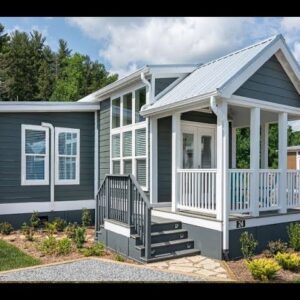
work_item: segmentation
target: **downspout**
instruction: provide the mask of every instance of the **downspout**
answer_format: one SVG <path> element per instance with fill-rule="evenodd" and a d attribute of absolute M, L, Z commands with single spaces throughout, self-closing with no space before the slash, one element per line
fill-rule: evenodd
<path fill-rule="evenodd" d="M 50 149 L 50 191 L 50 201 L 51 211 L 54 211 L 54 203 L 55 183 L 55 145 L 55 141 L 54 135 L 55 131 L 54 126 L 50 123 L 41 122 L 41 126 L 48 128 L 49 128 L 50 132 L 50 140 L 51 144 Z"/>
<path fill-rule="evenodd" d="M 222 210 L 222 241 L 223 239 L 222 246 L 223 257 L 226 261 L 228 259 L 229 249 L 229 224 L 228 207 L 227 190 L 228 189 L 227 182 L 227 171 L 228 167 L 227 160 L 228 156 L 226 152 L 224 154 L 224 145 L 221 149 L 222 153 L 222 163 L 221 167 L 222 181 L 222 200 L 221 204 Z M 224 113 L 216 104 L 216 100 L 215 96 L 211 96 L 210 101 L 210 105 L 212 110 L 217 116 L 217 117 L 221 119 L 223 131 L 222 129 L 222 139 L 224 144 L 224 136 L 226 136 L 227 134 L 227 138 L 226 143 L 228 143 L 228 123 L 227 117 Z M 228 149 L 227 145 L 226 146 Z M 224 200 L 225 197 L 225 202 Z"/>
<path fill-rule="evenodd" d="M 151 104 L 153 102 L 152 91 L 151 83 L 145 78 L 144 72 L 141 72 L 141 79 L 143 83 L 145 83 L 148 88 L 149 98 L 149 104 Z"/>

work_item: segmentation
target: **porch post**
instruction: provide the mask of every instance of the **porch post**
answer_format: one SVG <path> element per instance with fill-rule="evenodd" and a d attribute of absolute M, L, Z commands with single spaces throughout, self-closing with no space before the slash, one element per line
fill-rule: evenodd
<path fill-rule="evenodd" d="M 172 117 L 172 210 L 174 213 L 177 209 L 177 207 L 179 199 L 179 178 L 177 172 L 177 170 L 180 166 L 181 140 L 181 121 L 180 123 L 181 114 L 179 113 L 174 113 Z"/>
<path fill-rule="evenodd" d="M 261 129 L 261 168 L 264 169 L 268 169 L 268 147 L 269 129 L 269 124 L 267 123 L 263 123 L 261 127 L 262 131 Z"/>
<path fill-rule="evenodd" d="M 232 147 L 232 151 L 231 156 L 232 154 L 231 164 L 231 168 L 234 169 L 236 168 L 236 128 L 234 127 L 231 128 L 232 132 L 232 143 L 231 141 Z"/>
<path fill-rule="evenodd" d="M 260 108 L 256 107 L 252 108 L 251 107 L 250 130 L 250 168 L 252 171 L 252 177 L 250 181 L 250 211 L 253 216 L 258 216 L 259 214 L 259 173 L 259 169 L 260 137 Z"/>
<path fill-rule="evenodd" d="M 280 213 L 286 213 L 287 211 L 287 202 L 286 187 L 287 165 L 287 137 L 288 119 L 287 114 L 288 113 L 284 112 L 283 113 L 279 113 L 278 118 L 278 167 L 281 171 L 280 176 L 279 189 Z"/>
<path fill-rule="evenodd" d="M 157 141 L 158 137 L 157 124 L 157 118 L 153 117 L 150 117 L 150 202 L 152 203 L 156 203 L 158 202 L 157 195 L 157 182 L 158 178 L 157 173 Z"/>

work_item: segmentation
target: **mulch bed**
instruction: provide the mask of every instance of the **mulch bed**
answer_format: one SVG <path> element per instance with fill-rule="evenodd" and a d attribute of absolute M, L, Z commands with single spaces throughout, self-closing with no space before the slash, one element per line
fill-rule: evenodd
<path fill-rule="evenodd" d="M 1 235 L 0 233 L 0 238 L 13 245 L 17 247 L 25 253 L 31 256 L 40 260 L 44 264 L 54 263 L 77 259 L 86 257 L 79 251 L 77 249 L 71 252 L 70 254 L 57 256 L 58 255 L 45 255 L 40 252 L 37 248 L 39 242 L 47 237 L 47 233 L 45 231 L 38 229 L 34 234 L 34 241 L 31 242 L 26 240 L 24 235 L 19 231 L 15 231 L 8 235 Z M 95 231 L 92 227 L 87 229 L 86 234 L 86 242 L 84 243 L 84 247 L 91 247 L 94 243 Z M 107 249 L 104 255 L 100 257 L 103 258 L 114 260 L 115 254 L 108 250 Z M 53 235 L 55 238 L 60 239 L 67 237 L 65 233 L 59 232 Z M 125 262 L 137 264 L 137 263 L 124 257 Z"/>

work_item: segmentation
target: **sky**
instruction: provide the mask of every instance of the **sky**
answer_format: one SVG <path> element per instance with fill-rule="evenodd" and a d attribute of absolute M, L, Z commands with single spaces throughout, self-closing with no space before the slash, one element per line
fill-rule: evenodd
<path fill-rule="evenodd" d="M 283 34 L 285 39 L 296 59 L 300 64 L 300 17 L 0 17 L 0 21 L 5 27 L 6 31 L 10 33 L 16 30 L 29 32 L 36 30 L 41 31 L 46 38 L 47 43 L 53 50 L 57 50 L 58 40 L 62 38 L 68 42 L 69 48 L 76 52 L 89 55 L 93 59 L 103 63 L 109 72 L 118 73 L 121 77 L 146 64 L 191 63 L 203 63 L 279 33 Z"/>

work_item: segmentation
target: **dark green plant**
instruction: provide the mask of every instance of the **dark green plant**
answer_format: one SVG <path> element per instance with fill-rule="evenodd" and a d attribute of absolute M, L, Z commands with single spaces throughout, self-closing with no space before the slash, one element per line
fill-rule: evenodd
<path fill-rule="evenodd" d="M 0 233 L 5 235 L 9 235 L 14 229 L 12 225 L 11 224 L 7 222 L 2 222 L 4 223 L 0 223 Z"/>
<path fill-rule="evenodd" d="M 276 241 L 271 241 L 269 242 L 267 247 L 270 252 L 271 255 L 273 256 L 280 252 L 280 253 L 284 253 L 288 250 L 287 243 L 282 242 L 280 239 Z"/>
<path fill-rule="evenodd" d="M 82 249 L 82 254 L 83 252 L 84 256 L 102 256 L 106 253 L 105 249 L 105 245 L 102 243 L 97 243 L 92 246 L 87 248 Z"/>
<path fill-rule="evenodd" d="M 72 243 L 70 239 L 66 238 L 62 239 L 57 241 L 56 250 L 56 254 L 59 255 L 65 255 L 69 254 L 72 250 Z"/>
<path fill-rule="evenodd" d="M 36 211 L 34 211 L 31 216 L 30 221 L 30 226 L 36 229 L 37 228 L 38 228 L 41 223 L 39 216 L 39 213 Z"/>
<path fill-rule="evenodd" d="M 87 226 L 91 226 L 92 222 L 92 219 L 90 210 L 86 208 L 83 208 L 82 211 L 82 226 L 89 227 Z"/>
<path fill-rule="evenodd" d="M 84 227 L 80 227 L 78 226 L 75 230 L 75 236 L 74 241 L 76 245 L 76 246 L 78 249 L 82 248 L 86 238 L 86 228 Z"/>
<path fill-rule="evenodd" d="M 67 237 L 74 240 L 75 238 L 75 231 L 78 226 L 78 224 L 76 223 L 69 223 L 64 230 L 65 234 L 66 232 Z"/>
<path fill-rule="evenodd" d="M 241 251 L 245 259 L 251 259 L 254 253 L 256 246 L 257 248 L 258 243 L 254 238 L 252 234 L 250 234 L 246 231 L 241 234 L 240 239 L 241 247 Z"/>
<path fill-rule="evenodd" d="M 34 239 L 33 237 L 34 235 L 34 229 L 27 224 L 28 223 L 23 223 L 23 225 L 21 227 L 21 233 L 25 235 L 26 240 L 31 241 L 35 240 Z"/>
<path fill-rule="evenodd" d="M 298 251 L 300 250 L 300 224 L 295 223 L 291 223 L 287 228 L 289 239 L 289 245 L 293 250 Z"/>
<path fill-rule="evenodd" d="M 67 223 L 64 219 L 57 217 L 57 219 L 56 217 L 52 223 L 55 224 L 56 230 L 59 232 L 63 232 L 66 227 L 67 227 Z"/>

